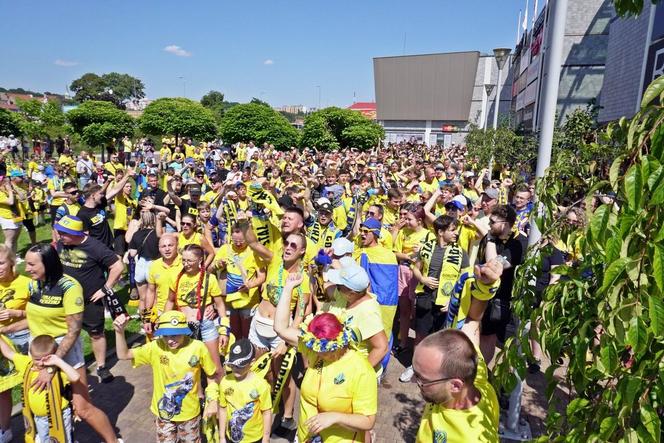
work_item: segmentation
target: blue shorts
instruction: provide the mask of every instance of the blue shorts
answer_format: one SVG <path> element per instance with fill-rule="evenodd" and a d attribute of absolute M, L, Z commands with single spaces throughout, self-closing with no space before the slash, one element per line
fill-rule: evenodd
<path fill-rule="evenodd" d="M 13 333 L 6 334 L 7 338 L 13 343 L 16 348 L 18 352 L 24 355 L 28 355 L 28 352 L 30 340 L 30 334 L 28 329 L 22 331 L 18 331 Z"/>
<path fill-rule="evenodd" d="M 208 342 L 219 339 L 218 324 L 218 320 L 211 320 L 203 319 L 200 326 L 201 340 L 204 342 Z"/>

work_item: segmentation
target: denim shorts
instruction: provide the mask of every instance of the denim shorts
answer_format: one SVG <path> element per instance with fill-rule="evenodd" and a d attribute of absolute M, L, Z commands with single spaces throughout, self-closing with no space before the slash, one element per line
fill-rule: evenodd
<path fill-rule="evenodd" d="M 147 283 L 148 272 L 152 261 L 146 259 L 142 257 L 138 257 L 135 262 L 134 279 L 137 284 Z"/>
<path fill-rule="evenodd" d="M 30 340 L 30 334 L 28 329 L 22 331 L 18 331 L 13 333 L 6 334 L 7 338 L 12 342 L 20 354 L 28 355 L 28 352 Z"/>
<path fill-rule="evenodd" d="M 49 434 L 49 416 L 35 416 L 34 418 L 37 436 L 36 442 L 47 443 L 51 441 Z M 65 443 L 72 443 L 72 431 L 71 408 L 70 406 L 62 410 L 64 428 L 65 432 Z"/>
<path fill-rule="evenodd" d="M 201 335 L 201 340 L 204 342 L 209 342 L 215 340 L 219 338 L 218 325 L 218 320 L 211 320 L 203 319 L 201 323 L 200 329 Z"/>

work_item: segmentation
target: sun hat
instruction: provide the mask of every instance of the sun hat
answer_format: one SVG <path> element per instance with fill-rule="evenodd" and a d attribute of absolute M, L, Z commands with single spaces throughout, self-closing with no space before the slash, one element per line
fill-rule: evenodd
<path fill-rule="evenodd" d="M 337 285 L 342 285 L 356 292 L 362 292 L 368 288 L 370 281 L 367 272 L 360 266 L 354 262 L 344 261 L 340 269 L 332 269 L 327 272 L 328 281 Z"/>
<path fill-rule="evenodd" d="M 498 199 L 499 197 L 499 192 L 497 189 L 493 188 L 488 188 L 484 190 L 483 195 L 487 195 L 490 199 Z"/>
<path fill-rule="evenodd" d="M 56 231 L 66 233 L 71 235 L 80 236 L 85 236 L 82 220 L 80 218 L 70 215 L 64 215 L 59 221 L 55 223 L 54 227 Z"/>
<path fill-rule="evenodd" d="M 255 355 L 255 351 L 253 346 L 249 340 L 245 338 L 236 341 L 234 345 L 232 346 L 228 355 L 227 356 L 226 365 L 233 366 L 239 368 L 243 368 L 251 364 Z"/>
<path fill-rule="evenodd" d="M 156 330 L 154 334 L 155 337 L 181 335 L 191 335 L 192 331 L 189 327 L 184 313 L 172 310 L 171 311 L 167 311 L 160 315 L 156 324 Z"/>

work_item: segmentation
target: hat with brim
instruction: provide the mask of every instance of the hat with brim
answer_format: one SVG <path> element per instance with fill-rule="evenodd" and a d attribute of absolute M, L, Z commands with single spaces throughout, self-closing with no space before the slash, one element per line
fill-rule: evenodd
<path fill-rule="evenodd" d="M 71 235 L 80 236 L 85 236 L 82 220 L 77 217 L 69 215 L 65 215 L 54 225 L 55 231 L 66 233 Z"/>
<path fill-rule="evenodd" d="M 191 335 L 192 332 L 188 325 L 185 315 L 178 311 L 166 311 L 158 319 L 156 326 L 156 330 L 154 333 L 154 337 L 184 335 Z"/>
<path fill-rule="evenodd" d="M 327 272 L 328 281 L 334 284 L 344 286 L 356 292 L 361 292 L 366 290 L 370 283 L 368 274 L 362 267 L 355 263 L 343 263 L 346 265 L 339 269 L 332 269 Z"/>
<path fill-rule="evenodd" d="M 240 339 L 231 348 L 226 360 L 226 365 L 238 368 L 243 368 L 251 364 L 255 355 L 255 350 L 249 339 Z"/>

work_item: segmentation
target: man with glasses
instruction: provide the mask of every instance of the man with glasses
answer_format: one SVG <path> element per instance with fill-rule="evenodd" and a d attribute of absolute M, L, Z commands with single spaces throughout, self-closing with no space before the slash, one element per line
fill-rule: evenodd
<path fill-rule="evenodd" d="M 495 298 L 490 301 L 482 320 L 482 331 L 480 347 L 486 363 L 490 363 L 493 357 L 497 340 L 504 342 L 506 338 L 506 329 L 512 318 L 511 309 L 512 288 L 514 282 L 515 268 L 522 263 L 527 249 L 527 240 L 525 236 L 513 230 L 516 219 L 516 212 L 510 205 L 500 205 L 493 208 L 489 219 L 490 231 L 480 242 L 477 263 L 483 265 L 501 256 L 504 270 Z"/>
<path fill-rule="evenodd" d="M 67 196 L 63 203 L 58 207 L 55 214 L 54 223 L 56 223 L 66 215 L 70 215 L 74 216 L 77 215 L 80 209 L 80 204 L 79 200 L 80 194 L 76 184 L 72 182 L 64 183 L 63 189 L 64 193 Z"/>

